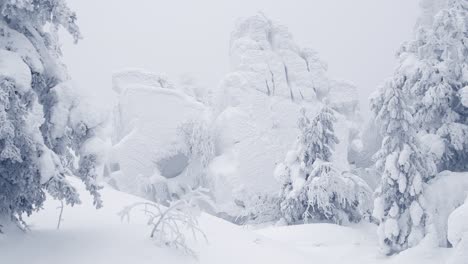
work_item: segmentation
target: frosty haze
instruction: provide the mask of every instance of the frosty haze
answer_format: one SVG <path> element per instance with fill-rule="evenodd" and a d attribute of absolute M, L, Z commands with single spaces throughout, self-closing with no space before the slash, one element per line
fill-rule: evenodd
<path fill-rule="evenodd" d="M 97 99 L 111 105 L 112 92 L 109 84 L 112 73 L 126 67 L 137 67 L 160 73 L 165 73 L 177 82 L 181 74 L 192 73 L 204 87 L 216 88 L 222 78 L 229 70 L 229 48 L 230 32 L 238 18 L 250 16 L 260 11 L 272 19 L 287 25 L 299 45 L 312 48 L 317 51 L 329 67 L 329 74 L 334 78 L 353 82 L 358 88 L 361 107 L 365 115 L 369 114 L 368 97 L 383 80 L 390 75 L 396 64 L 395 53 L 401 43 L 410 38 L 419 13 L 418 0 L 358 0 L 354 1 L 338 0 L 309 1 L 305 0 L 283 1 L 253 0 L 227 1 L 206 0 L 196 1 L 164 1 L 140 0 L 135 4 L 122 0 L 106 0 L 90 3 L 78 0 L 68 0 L 70 5 L 77 13 L 84 38 L 79 45 L 74 45 L 68 40 L 64 40 L 64 60 L 79 86 Z M 101 10 L 110 10 L 103 19 Z"/>

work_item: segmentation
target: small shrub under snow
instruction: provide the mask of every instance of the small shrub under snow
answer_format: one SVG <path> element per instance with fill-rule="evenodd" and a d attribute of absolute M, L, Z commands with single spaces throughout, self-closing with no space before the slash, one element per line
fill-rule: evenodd
<path fill-rule="evenodd" d="M 200 228 L 198 224 L 198 218 L 201 213 L 200 206 L 202 203 L 212 205 L 211 199 L 206 195 L 206 190 L 199 189 L 189 192 L 178 200 L 170 202 L 168 208 L 159 204 L 150 202 L 140 202 L 126 207 L 119 213 L 122 219 L 127 218 L 129 221 L 132 210 L 137 209 L 142 209 L 148 216 L 148 220 L 147 224 L 151 226 L 150 237 L 160 246 L 172 248 L 182 251 L 188 255 L 195 257 L 198 256 L 189 245 L 186 234 L 190 233 L 195 241 L 199 236 L 207 241 L 206 235 Z"/>

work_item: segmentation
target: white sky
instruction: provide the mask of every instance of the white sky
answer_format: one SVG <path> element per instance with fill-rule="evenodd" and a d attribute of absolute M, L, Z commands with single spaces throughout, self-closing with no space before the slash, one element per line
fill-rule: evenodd
<path fill-rule="evenodd" d="M 260 11 L 264 12 L 270 18 L 287 26 L 300 46 L 314 48 L 329 67 L 329 75 L 334 78 L 351 81 L 358 86 L 364 114 L 367 113 L 367 97 L 386 78 L 391 75 L 396 62 L 394 54 L 402 42 L 410 39 L 418 13 L 418 0 L 230 0 L 102 0 L 96 1 L 68 0 L 72 8 L 77 12 L 81 29 L 85 39 L 77 45 L 72 45 L 70 38 L 64 39 L 64 57 L 72 76 L 81 89 L 94 94 L 104 105 L 112 102 L 111 73 L 122 68 L 134 67 L 143 68 L 160 73 L 165 73 L 173 80 L 177 80 L 182 73 L 193 73 L 202 84 L 217 87 L 218 83 L 229 70 L 229 37 L 237 18 L 253 15 Z"/>

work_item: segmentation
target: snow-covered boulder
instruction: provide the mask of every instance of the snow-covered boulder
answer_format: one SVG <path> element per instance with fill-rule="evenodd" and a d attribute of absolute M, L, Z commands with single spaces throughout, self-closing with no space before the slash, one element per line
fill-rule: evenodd
<path fill-rule="evenodd" d="M 140 70 L 130 70 L 117 73 L 113 77 L 114 90 L 119 93 L 119 99 L 114 111 L 114 117 L 113 124 L 115 132 L 113 136 L 108 169 L 110 176 L 109 182 L 119 189 L 134 194 L 146 197 L 150 199 L 167 199 L 171 191 L 166 181 L 181 181 L 190 186 L 193 179 L 187 179 L 189 173 L 195 169 L 188 154 L 189 150 L 183 134 L 179 132 L 183 125 L 190 121 L 198 120 L 202 122 L 209 119 L 209 112 L 207 107 L 189 96 L 178 90 L 168 81 L 166 77 Z M 161 190 L 147 190 L 158 185 Z M 149 197 L 155 194 L 160 197 Z"/>
<path fill-rule="evenodd" d="M 440 246 L 447 246 L 447 241 L 453 244 L 458 239 L 453 235 L 448 234 L 448 226 L 450 223 L 449 216 L 452 218 L 451 214 L 455 209 L 459 207 L 464 203 L 468 193 L 468 173 L 460 173 L 445 171 L 439 174 L 433 181 L 429 182 L 424 191 L 426 195 L 426 202 L 429 218 L 428 226 L 431 226 L 436 234 Z M 459 232 L 454 232 L 452 228 L 452 233 L 459 234 Z"/>
<path fill-rule="evenodd" d="M 455 247 L 468 235 L 468 198 L 464 204 L 459 207 L 454 211 L 450 215 L 448 219 L 448 241 Z"/>
<path fill-rule="evenodd" d="M 464 204 L 456 209 L 450 216 L 448 220 L 448 239 L 451 244 L 455 249 L 447 264 L 464 264 L 468 259 L 468 202 L 468 198 Z"/>

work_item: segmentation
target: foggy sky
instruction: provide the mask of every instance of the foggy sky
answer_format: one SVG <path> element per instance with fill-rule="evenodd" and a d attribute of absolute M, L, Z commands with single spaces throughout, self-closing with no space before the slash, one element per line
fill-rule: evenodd
<path fill-rule="evenodd" d="M 411 38 L 414 26 L 419 12 L 417 0 L 291 0 L 287 1 L 271 0 L 165 0 L 101 0 L 97 1 L 69 0 L 70 5 L 78 14 L 79 22 L 84 38 L 78 45 L 73 45 L 69 37 L 64 38 L 64 57 L 73 79 L 80 88 L 102 104 L 112 104 L 114 95 L 111 89 L 111 73 L 124 68 L 143 68 L 160 73 L 165 73 L 175 81 L 184 73 L 192 73 L 202 84 L 215 88 L 223 77 L 229 70 L 229 38 L 237 18 L 253 15 L 261 11 L 273 20 L 287 26 L 292 33 L 298 45 L 315 49 L 319 55 L 329 66 L 329 77 L 350 81 L 358 86 L 364 114 L 367 113 L 367 97 L 386 78 L 392 74 L 396 62 L 394 54 L 402 42 Z"/>

